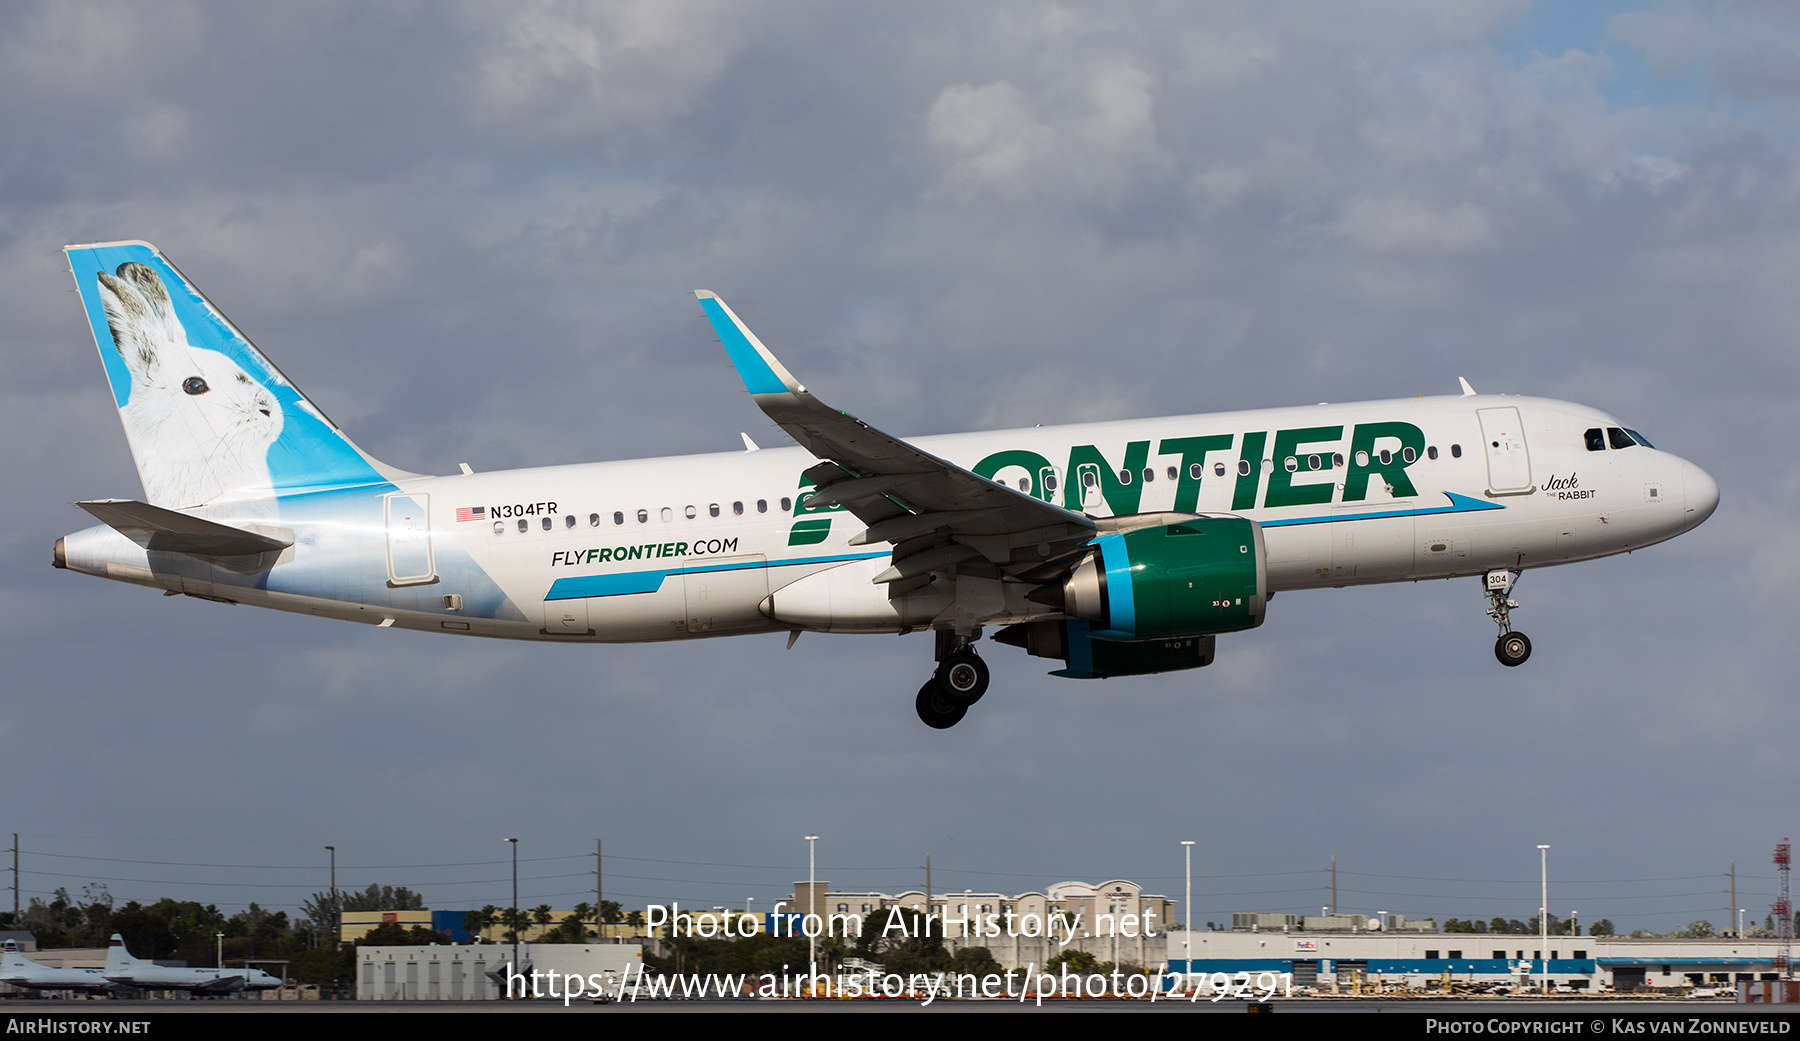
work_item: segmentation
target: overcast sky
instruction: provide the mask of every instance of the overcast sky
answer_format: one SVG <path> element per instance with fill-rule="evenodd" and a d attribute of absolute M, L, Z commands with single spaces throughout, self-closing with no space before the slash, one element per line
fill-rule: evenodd
<path fill-rule="evenodd" d="M 507 836 L 520 838 L 521 902 L 567 907 L 589 895 L 594 839 L 605 838 L 609 899 L 768 908 L 807 872 L 805 833 L 819 833 L 819 876 L 851 888 L 919 888 L 930 851 L 936 890 L 1027 891 L 1065 879 L 1131 878 L 1178 899 L 1184 838 L 1196 840 L 1196 922 L 1244 910 L 1317 912 L 1335 853 L 1343 910 L 1527 919 L 1537 912 L 1538 843 L 1551 843 L 1551 910 L 1659 930 L 1728 916 L 1727 865 L 1755 922 L 1774 898 L 1770 848 L 1795 827 L 1795 592 L 1800 579 L 1800 454 L 1794 453 L 1800 305 L 1800 13 L 1781 3 L 1136 4 L 652 3 L 590 5 L 9 3 L 0 17 L 0 465 L 10 508 L 0 534 L 2 834 L 20 832 L 25 897 L 102 881 L 117 899 L 179 898 L 290 910 L 326 884 L 324 844 L 337 845 L 339 885 L 410 885 L 440 909 L 508 902 Z M 72 501 L 141 493 L 60 246 L 128 237 L 153 241 L 372 455 L 415 472 L 569 463 L 786 443 L 743 392 L 690 293 L 716 290 L 821 398 L 900 435 L 1449 392 L 1463 375 L 1482 391 L 1561 397 L 1605 409 L 1718 479 L 1723 504 L 1697 532 L 1636 555 L 1526 574 L 1514 622 L 1535 641 L 1526 667 L 1499 668 L 1477 580 L 1286 594 L 1260 630 L 1220 639 L 1215 666 L 1161 677 L 1075 683 L 1013 648 L 991 647 L 994 689 L 954 731 L 926 730 L 911 704 L 932 663 L 930 637 L 759 636 L 660 646 L 544 646 L 463 640 L 235 608 L 50 569 L 52 541 L 91 522 Z"/>

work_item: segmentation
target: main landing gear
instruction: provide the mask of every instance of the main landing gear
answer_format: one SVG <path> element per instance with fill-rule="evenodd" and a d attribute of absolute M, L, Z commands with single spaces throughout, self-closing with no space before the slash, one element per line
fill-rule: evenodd
<path fill-rule="evenodd" d="M 973 639 L 947 631 L 936 633 L 939 664 L 932 678 L 921 687 L 915 701 L 915 708 L 922 722 L 935 729 L 946 729 L 961 721 L 968 709 L 984 695 L 989 683 L 989 669 L 973 648 Z"/>
<path fill-rule="evenodd" d="M 1500 628 L 1495 647 L 1495 656 L 1503 666 L 1514 667 L 1523 664 L 1531 655 L 1531 642 L 1523 633 L 1513 632 L 1510 625 L 1510 610 L 1520 606 L 1516 600 L 1510 599 L 1510 593 L 1522 573 L 1518 571 L 1501 569 L 1487 572 L 1485 579 L 1485 592 L 1491 604 L 1487 612 Z"/>

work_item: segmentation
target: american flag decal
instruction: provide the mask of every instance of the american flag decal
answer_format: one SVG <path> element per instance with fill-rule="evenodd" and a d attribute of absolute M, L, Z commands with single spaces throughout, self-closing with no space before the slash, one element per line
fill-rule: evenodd
<path fill-rule="evenodd" d="M 458 507 L 456 511 L 456 521 L 461 522 L 485 520 L 485 506 L 475 506 L 473 507 Z"/>

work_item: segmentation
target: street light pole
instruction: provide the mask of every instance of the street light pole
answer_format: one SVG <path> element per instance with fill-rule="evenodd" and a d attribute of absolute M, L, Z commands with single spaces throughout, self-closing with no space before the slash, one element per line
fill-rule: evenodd
<path fill-rule="evenodd" d="M 332 983 L 332 999 L 337 998 L 338 982 L 338 972 L 339 943 L 341 936 L 341 904 L 335 885 L 335 845 L 326 845 L 330 858 L 330 887 L 332 907 L 331 935 L 328 940 L 329 946 Z"/>
<path fill-rule="evenodd" d="M 805 838 L 809 845 L 809 868 L 808 915 L 818 915 L 817 904 L 816 873 L 816 843 L 819 835 L 806 835 Z M 816 935 L 809 932 L 809 973 L 808 992 L 812 991 L 811 975 L 817 971 L 816 960 Z M 802 927 L 804 931 L 806 924 L 806 919 L 802 917 Z"/>
<path fill-rule="evenodd" d="M 512 871 L 512 900 L 510 925 L 513 937 L 511 971 L 518 972 L 518 946 L 520 925 L 518 911 L 517 838 L 509 838 L 505 840 L 511 845 Z"/>
<path fill-rule="evenodd" d="M 1542 905 L 1540 909 L 1540 928 L 1542 948 L 1539 952 L 1540 956 L 1540 992 L 1548 992 L 1548 918 L 1547 895 L 1547 851 L 1550 845 L 1540 844 L 1541 870 L 1541 893 Z"/>
<path fill-rule="evenodd" d="M 1191 857 L 1192 849 L 1195 844 L 1194 840 L 1183 840 L 1186 864 L 1186 877 L 1183 910 L 1185 920 L 1184 939 L 1184 979 L 1191 978 L 1192 970 L 1191 934 L 1193 921 L 1191 887 Z"/>

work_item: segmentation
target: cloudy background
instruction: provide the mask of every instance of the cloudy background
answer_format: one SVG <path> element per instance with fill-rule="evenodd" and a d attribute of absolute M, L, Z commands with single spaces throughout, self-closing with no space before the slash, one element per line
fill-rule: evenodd
<path fill-rule="evenodd" d="M 339 885 L 411 885 L 439 909 L 507 902 L 506 837 L 520 838 L 521 902 L 568 907 L 590 893 L 593 841 L 605 838 L 609 899 L 768 907 L 806 872 L 804 833 L 819 833 L 819 875 L 843 887 L 916 888 L 929 851 L 937 890 L 1031 890 L 1064 879 L 1132 878 L 1179 898 L 1182 839 L 1196 839 L 1196 922 L 1243 910 L 1316 911 L 1336 854 L 1343 910 L 1527 919 L 1536 912 L 1537 843 L 1551 843 L 1552 910 L 1658 930 L 1728 917 L 1727 865 L 1755 922 L 1774 898 L 1770 847 L 1795 828 L 1796 377 L 1800 266 L 1800 19 L 1787 4 L 1265 3 L 1186 5 L 655 3 L 635 4 L 9 4 L 0 19 L 0 402 L 3 833 L 20 832 L 25 897 L 100 881 L 119 899 L 182 898 L 289 909 L 326 884 L 324 844 L 337 845 Z M 823 398 L 901 434 L 1454 392 L 1459 374 L 1483 391 L 1563 397 L 1606 409 L 1717 477 L 1723 505 L 1700 530 L 1642 554 L 1526 575 L 1517 621 L 1537 648 L 1526 668 L 1500 669 L 1475 581 L 1290 594 L 1204 671 L 1088 684 L 1045 677 L 1046 662 L 994 647 L 995 690 L 956 730 L 927 731 L 911 707 L 931 659 L 928 637 L 752 637 L 670 646 L 530 646 L 447 639 L 204 603 L 50 569 L 51 542 L 91 522 L 71 501 L 140 492 L 59 247 L 123 237 L 153 240 L 369 452 L 400 467 L 434 473 L 723 450 L 785 441 L 741 391 L 689 291 L 715 289 Z"/>

